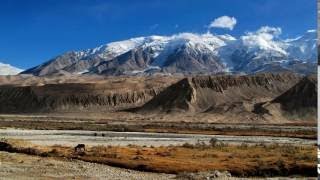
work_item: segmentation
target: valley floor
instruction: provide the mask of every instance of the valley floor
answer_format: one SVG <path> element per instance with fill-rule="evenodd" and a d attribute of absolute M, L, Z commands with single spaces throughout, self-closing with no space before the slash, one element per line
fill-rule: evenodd
<path fill-rule="evenodd" d="M 279 137 L 296 138 L 311 139 L 315 140 L 317 137 L 317 127 L 315 122 L 298 122 L 300 121 L 278 124 L 267 123 L 263 124 L 254 122 L 232 123 L 233 122 L 225 123 L 217 122 L 208 120 L 206 116 L 174 115 L 167 116 L 161 115 L 143 115 L 121 112 L 115 112 L 113 113 L 103 113 L 99 114 L 93 113 L 77 113 L 55 114 L 30 114 L 0 115 L 0 128 L 5 128 L 39 130 L 70 130 L 93 131 L 135 132 L 158 133 L 193 134 L 208 135 L 241 136 L 258 136 Z"/>
<path fill-rule="evenodd" d="M 139 180 L 143 179 L 150 180 L 160 180 L 173 179 L 174 175 L 163 174 L 157 173 L 152 173 L 142 172 L 113 167 L 94 163 L 86 162 L 78 160 L 67 160 L 52 158 L 47 158 L 15 153 L 9 153 L 0 151 L 0 179 L 10 179 L 14 180 L 19 179 L 64 179 L 77 179 L 81 180 L 90 179 L 100 179 L 117 180 L 128 179 Z"/>
<path fill-rule="evenodd" d="M 124 116 L 124 114 L 111 113 L 111 116 L 88 114 L 85 116 L 70 114 L 63 116 L 43 114 L 0 115 L 0 142 L 12 141 L 15 148 L 11 153 L 3 152 L 9 150 L 0 149 L 0 175 L 6 179 L 19 179 L 23 177 L 45 179 L 63 179 L 67 178 L 86 179 L 163 179 L 177 178 L 175 174 L 186 172 L 218 170 L 228 170 L 231 174 L 239 177 L 254 176 L 283 176 L 290 175 L 296 177 L 314 176 L 313 171 L 316 167 L 316 128 L 315 124 L 292 123 L 288 124 L 251 124 L 247 123 L 233 124 L 206 122 L 203 118 L 193 123 L 193 117 L 188 117 L 184 119 L 172 119 L 168 121 L 167 117 L 147 116 Z M 85 144 L 88 149 L 85 154 L 79 156 L 73 152 L 73 147 L 81 143 Z M 210 139 L 217 140 L 217 145 L 210 146 Z M 142 171 L 157 172 L 155 173 L 147 173 Z"/>
<path fill-rule="evenodd" d="M 232 145 L 217 141 L 210 141 L 209 143 L 201 142 L 193 144 L 185 143 L 180 146 L 159 146 L 161 147 L 132 145 L 122 146 L 86 146 L 86 151 L 75 151 L 74 148 L 62 145 L 44 146 L 36 145 L 22 140 L 12 139 L 1 140 L 0 146 L 2 151 L 7 151 L 12 153 L 0 152 L 0 171 L 1 177 L 22 177 L 39 178 L 43 177 L 52 178 L 84 178 L 103 179 L 107 178 L 114 179 L 169 179 L 175 177 L 185 177 L 181 179 L 199 176 L 199 172 L 203 173 L 205 177 L 211 177 L 210 173 L 219 171 L 218 176 L 228 178 L 232 175 L 236 177 L 275 177 L 280 176 L 296 178 L 303 177 L 316 176 L 316 146 L 304 145 L 280 145 L 275 143 L 271 144 L 250 144 Z M 110 166 L 120 167 L 123 169 L 108 167 Z M 160 173 L 159 174 L 145 173 L 146 172 Z"/>

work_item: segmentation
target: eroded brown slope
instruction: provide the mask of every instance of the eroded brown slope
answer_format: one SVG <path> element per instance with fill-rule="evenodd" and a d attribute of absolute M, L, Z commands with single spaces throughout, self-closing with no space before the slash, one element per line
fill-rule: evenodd
<path fill-rule="evenodd" d="M 307 120 L 316 121 L 317 117 L 317 80 L 316 76 L 309 76 L 305 77 L 301 80 L 294 86 L 282 94 L 271 101 L 260 105 L 261 106 L 257 108 L 261 110 L 260 112 L 266 116 L 271 115 L 277 116 L 279 118 L 284 118 L 294 120 L 300 120 L 302 119 Z"/>
<path fill-rule="evenodd" d="M 177 78 L 159 77 L 136 77 L 134 78 L 112 78 L 95 81 L 94 80 L 83 83 L 76 82 L 74 83 L 59 83 L 42 85 L 22 86 L 17 84 L 0 86 L 0 113 L 21 113 L 25 112 L 32 113 L 38 112 L 87 111 L 99 112 L 134 107 L 144 104 L 163 89 L 173 83 L 177 81 Z"/>
<path fill-rule="evenodd" d="M 273 100 L 272 103 L 279 103 L 282 105 L 282 109 L 286 111 L 298 111 L 302 110 L 306 108 L 316 108 L 317 106 L 317 78 L 314 76 L 309 76 L 304 78 L 298 83 L 287 91 L 278 97 Z"/>
<path fill-rule="evenodd" d="M 135 77 L 76 76 L 39 77 L 29 77 L 14 76 L 0 77 L 0 101 L 0 113 L 45 113 L 62 114 L 62 112 L 70 113 L 76 116 L 88 116 L 89 112 L 98 117 L 110 116 L 112 111 L 112 119 L 120 120 L 133 119 L 139 119 L 169 122 L 185 121 L 190 122 L 237 123 L 276 123 L 297 123 L 305 123 L 305 114 L 315 118 L 316 78 L 304 78 L 298 75 L 289 73 L 275 74 L 268 73 L 253 75 L 230 75 L 185 77 L 165 76 Z M 311 105 L 308 109 L 300 108 Z"/>
<path fill-rule="evenodd" d="M 234 113 L 253 110 L 256 103 L 268 101 L 278 96 L 296 84 L 301 78 L 300 76 L 288 73 L 282 74 L 263 74 L 248 76 L 206 76 L 186 78 L 172 85 L 151 100 L 140 108 L 137 110 L 140 112 L 187 112 L 196 113 L 200 112 L 217 113 L 225 113 L 229 112 Z"/>

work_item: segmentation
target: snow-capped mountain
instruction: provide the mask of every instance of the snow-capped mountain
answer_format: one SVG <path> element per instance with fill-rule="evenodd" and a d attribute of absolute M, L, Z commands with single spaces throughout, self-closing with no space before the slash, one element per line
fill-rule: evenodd
<path fill-rule="evenodd" d="M 117 75 L 129 75 L 159 73 L 168 73 L 173 74 L 177 73 L 188 74 L 212 74 L 228 72 L 239 73 L 252 73 L 268 71 L 293 71 L 301 73 L 307 73 L 313 71 L 312 65 L 316 62 L 316 32 L 311 30 L 299 37 L 291 39 L 280 40 L 281 29 L 266 26 L 261 28 L 254 32 L 249 32 L 238 38 L 228 35 L 214 35 L 210 33 L 203 34 L 183 33 L 170 36 L 151 36 L 134 38 L 122 41 L 114 42 L 91 49 L 80 51 L 74 51 L 63 54 L 45 63 L 25 71 L 22 73 L 38 75 L 48 75 L 58 73 L 68 73 L 81 74 L 85 73 L 94 74 Z"/>
<path fill-rule="evenodd" d="M 12 66 L 8 64 L 5 64 L 0 62 L 0 75 L 14 75 L 18 74 L 23 71 L 23 70 Z"/>
<path fill-rule="evenodd" d="M 298 59 L 302 59 L 306 61 L 313 61 L 317 59 L 317 34 L 316 30 L 308 30 L 304 35 L 294 39 L 290 39 L 285 41 L 287 43 L 285 48 L 287 52 L 288 52 L 290 57 Z"/>

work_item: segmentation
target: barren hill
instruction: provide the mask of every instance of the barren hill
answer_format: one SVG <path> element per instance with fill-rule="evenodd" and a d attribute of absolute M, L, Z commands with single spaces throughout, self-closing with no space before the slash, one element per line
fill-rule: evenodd
<path fill-rule="evenodd" d="M 154 77 L 110 78 L 99 77 L 99 78 L 80 77 L 72 82 L 72 79 L 57 77 L 51 79 L 35 78 L 28 83 L 16 84 L 14 80 L 12 85 L 8 79 L 6 85 L 0 86 L 0 112 L 5 113 L 19 112 L 20 113 L 26 112 L 31 113 L 39 112 L 84 111 L 89 111 L 98 112 L 122 109 L 141 105 L 149 100 L 163 89 L 174 82 L 176 82 L 178 78 L 166 77 Z M 19 77 L 11 77 L 15 80 L 19 80 Z M 88 79 L 82 82 L 81 78 Z M 38 80 L 40 84 L 34 83 Z M 49 84 L 41 84 L 46 82 Z"/>
<path fill-rule="evenodd" d="M 294 86 L 279 96 L 274 99 L 270 102 L 263 104 L 261 104 L 259 108 L 262 109 L 263 114 L 271 114 L 280 118 L 284 118 L 294 120 L 298 120 L 302 119 L 307 120 L 316 120 L 317 116 L 317 80 L 315 76 L 309 76 L 305 77 L 301 80 Z"/>
<path fill-rule="evenodd" d="M 85 75 L 77 76 L 72 75 L 68 76 L 36 77 L 13 76 L 1 77 L 0 96 L 0 113 L 71 113 L 90 112 L 96 114 L 113 112 L 115 116 L 118 113 L 131 113 L 127 116 L 151 117 L 156 120 L 165 119 L 169 121 L 185 120 L 190 121 L 205 121 L 225 123 L 286 123 L 292 120 L 304 121 L 309 119 L 314 120 L 316 116 L 316 79 L 312 77 L 305 77 L 290 73 L 265 73 L 253 75 L 231 75 L 199 76 L 179 77 L 175 76 L 123 77 L 89 76 Z"/>
<path fill-rule="evenodd" d="M 203 76 L 186 78 L 172 85 L 155 97 L 150 101 L 137 110 L 140 112 L 156 112 L 160 113 L 183 112 L 197 113 L 202 112 L 218 112 L 225 113 L 224 111 L 230 110 L 235 106 L 252 106 L 247 108 L 252 109 L 255 103 L 271 100 L 284 92 L 296 84 L 302 77 L 288 73 L 283 74 L 263 74 L 247 76 Z"/>
<path fill-rule="evenodd" d="M 315 76 L 309 76 L 304 78 L 298 83 L 287 91 L 278 97 L 273 100 L 272 103 L 279 103 L 282 105 L 282 109 L 288 111 L 298 111 L 302 109 L 309 108 L 316 108 L 317 104 L 317 80 Z"/>

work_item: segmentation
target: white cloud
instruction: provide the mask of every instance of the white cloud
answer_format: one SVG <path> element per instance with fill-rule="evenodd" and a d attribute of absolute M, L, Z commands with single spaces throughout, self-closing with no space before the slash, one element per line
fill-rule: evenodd
<path fill-rule="evenodd" d="M 264 26 L 262 27 L 255 32 L 257 34 L 263 34 L 261 35 L 265 34 L 270 36 L 270 38 L 278 37 L 282 32 L 282 29 L 279 27 L 274 27 Z"/>
<path fill-rule="evenodd" d="M 242 36 L 242 37 L 250 39 L 259 39 L 261 41 L 271 41 L 275 38 L 279 36 L 282 32 L 282 29 L 279 27 L 274 27 L 264 26 L 254 32 L 247 32 L 245 36 Z"/>
<path fill-rule="evenodd" d="M 238 23 L 237 22 L 236 18 L 227 16 L 222 16 L 218 18 L 217 18 L 213 21 L 210 23 L 209 28 L 223 28 L 231 30 L 233 30 L 234 26 Z"/>
<path fill-rule="evenodd" d="M 254 32 L 247 32 L 246 35 L 240 37 L 241 40 L 244 45 L 250 48 L 254 48 L 258 47 L 264 49 L 271 49 L 277 51 L 281 53 L 286 54 L 286 52 L 281 48 L 282 46 L 280 42 L 275 39 L 276 38 L 282 33 L 282 29 L 278 27 L 274 27 L 264 26 Z"/>

